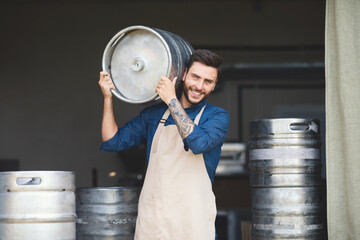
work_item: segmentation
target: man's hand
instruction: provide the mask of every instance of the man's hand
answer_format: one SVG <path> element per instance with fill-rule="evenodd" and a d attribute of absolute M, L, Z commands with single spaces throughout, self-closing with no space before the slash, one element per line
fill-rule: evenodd
<path fill-rule="evenodd" d="M 110 74 L 104 71 L 103 70 L 100 74 L 99 83 L 100 87 L 105 99 L 110 98 L 112 98 L 112 94 L 110 90 L 111 89 L 115 89 L 115 86 L 114 86 L 112 81 L 110 77 Z"/>
<path fill-rule="evenodd" d="M 110 74 L 104 71 L 103 70 L 100 74 L 99 84 L 102 92 L 104 96 L 104 107 L 103 111 L 102 130 L 102 138 L 103 142 L 107 141 L 113 137 L 116 133 L 118 129 L 118 127 L 116 123 L 114 114 L 113 109 L 112 93 L 111 93 L 110 89 L 115 89 L 115 87 L 112 82 L 110 76 Z"/>
<path fill-rule="evenodd" d="M 162 77 L 159 81 L 155 90 L 155 92 L 157 92 L 162 100 L 163 101 L 168 105 L 169 105 L 169 103 L 172 98 L 176 98 L 175 84 L 176 84 L 177 77 L 175 77 L 172 81 L 168 78 L 166 77 Z"/>

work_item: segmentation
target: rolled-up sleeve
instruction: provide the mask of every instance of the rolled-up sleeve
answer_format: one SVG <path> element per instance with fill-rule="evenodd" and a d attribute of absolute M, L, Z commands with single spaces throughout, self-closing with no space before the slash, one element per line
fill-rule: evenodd
<path fill-rule="evenodd" d="M 194 154 L 199 154 L 207 152 L 222 144 L 226 137 L 228 129 L 229 123 L 229 114 L 224 110 L 212 114 L 207 118 L 205 122 L 201 123 L 200 126 L 195 125 L 193 130 L 183 141 L 185 150 L 191 149 Z"/>
<path fill-rule="evenodd" d="M 130 121 L 126 123 L 124 127 L 118 129 L 117 133 L 110 140 L 106 141 L 101 144 L 101 150 L 111 152 L 115 152 L 129 149 L 131 147 L 140 145 L 146 137 L 146 122 L 145 120 L 146 116 L 146 112 L 142 111 L 139 116 L 136 117 Z"/>

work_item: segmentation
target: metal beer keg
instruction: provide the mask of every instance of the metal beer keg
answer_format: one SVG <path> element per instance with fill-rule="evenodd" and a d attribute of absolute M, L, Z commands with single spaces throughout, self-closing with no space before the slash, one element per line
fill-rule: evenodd
<path fill-rule="evenodd" d="M 21 171 L 17 172 L 0 172 L 0 239 L 9 240 L 70 240 L 76 240 L 75 189 L 75 175 L 73 172 L 51 171 Z"/>
<path fill-rule="evenodd" d="M 109 72 L 116 89 L 111 92 L 118 98 L 126 102 L 139 104 L 153 102 L 160 99 L 155 91 L 157 83 L 163 75 L 172 79 L 178 76 L 178 82 L 181 81 L 187 63 L 193 51 L 192 46 L 178 35 L 159 29 L 142 26 L 131 26 L 120 31 L 112 38 L 105 48 L 102 61 L 103 70 Z"/>
<path fill-rule="evenodd" d="M 250 177 L 250 182 L 252 194 L 252 240 L 284 239 L 311 240 L 324 239 L 323 211 L 321 205 L 321 183 L 320 136 L 319 121 L 310 119 L 297 119 L 266 119 L 250 121 L 249 159 Z"/>
<path fill-rule="evenodd" d="M 78 188 L 76 191 L 76 205 L 78 218 L 77 221 L 77 240 L 113 240 L 117 239 L 128 240 L 133 240 L 135 231 L 135 227 L 137 215 L 138 200 L 140 192 L 140 188 L 126 187 L 111 187 L 107 188 Z"/>

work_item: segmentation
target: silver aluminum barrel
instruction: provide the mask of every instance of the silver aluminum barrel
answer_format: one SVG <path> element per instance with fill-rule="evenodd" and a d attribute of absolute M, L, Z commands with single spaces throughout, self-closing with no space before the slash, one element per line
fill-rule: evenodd
<path fill-rule="evenodd" d="M 133 240 L 135 231 L 135 227 L 137 215 L 138 201 L 140 190 L 139 188 L 129 187 L 110 187 L 106 188 L 78 188 L 76 191 L 77 213 L 78 217 L 77 224 L 77 240 L 113 240 L 117 239 L 128 240 Z"/>
<path fill-rule="evenodd" d="M 13 240 L 74 240 L 76 239 L 75 189 L 75 175 L 73 172 L 53 171 L 21 171 L 17 172 L 0 172 L 0 239 Z"/>
<path fill-rule="evenodd" d="M 320 131 L 319 120 L 292 118 L 288 119 L 266 119 L 250 121 L 249 157 L 250 181 L 252 196 L 252 240 L 283 239 L 301 239 L 312 240 L 324 238 L 323 213 L 320 186 L 321 188 Z"/>
<path fill-rule="evenodd" d="M 193 51 L 192 46 L 186 41 L 177 35 L 160 29 L 143 26 L 132 26 L 124 29 L 117 33 L 108 43 L 104 51 L 102 62 L 103 70 L 109 72 L 116 89 L 111 92 L 118 98 L 126 102 L 138 104 L 155 102 L 160 99 L 158 95 L 155 91 L 157 83 L 163 75 L 172 79 L 178 76 L 178 84 L 181 80 L 183 75 L 188 61 Z"/>

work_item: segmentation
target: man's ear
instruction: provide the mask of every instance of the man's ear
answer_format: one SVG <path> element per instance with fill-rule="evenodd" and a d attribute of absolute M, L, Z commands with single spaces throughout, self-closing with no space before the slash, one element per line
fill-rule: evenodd
<path fill-rule="evenodd" d="M 215 84 L 212 90 L 213 92 L 215 88 L 218 81 L 218 79 L 216 79 Z"/>
<path fill-rule="evenodd" d="M 182 81 L 186 81 L 185 80 L 187 73 L 187 68 L 185 68 L 184 74 L 182 78 Z"/>

